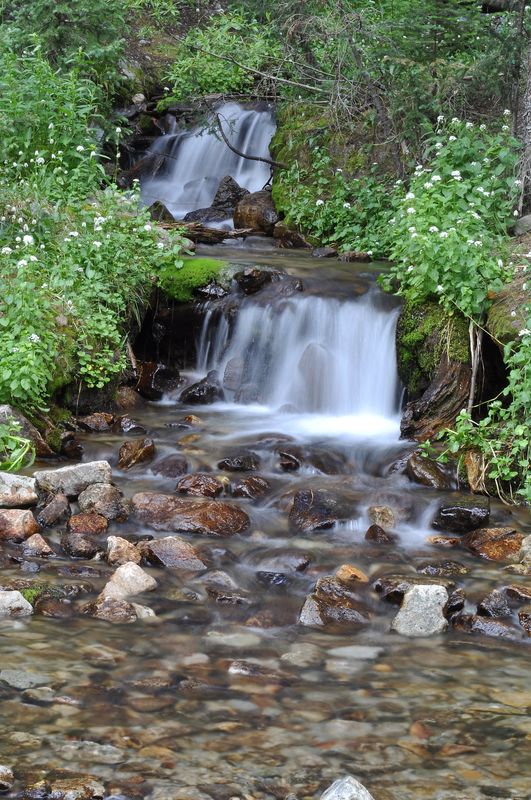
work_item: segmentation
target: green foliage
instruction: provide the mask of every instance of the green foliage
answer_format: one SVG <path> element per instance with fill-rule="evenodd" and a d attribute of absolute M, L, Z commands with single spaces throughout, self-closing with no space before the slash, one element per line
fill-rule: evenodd
<path fill-rule="evenodd" d="M 215 93 L 229 93 L 234 94 L 251 92 L 255 81 L 254 75 L 226 59 L 234 59 L 253 69 L 266 69 L 280 57 L 281 50 L 271 24 L 260 23 L 238 11 L 232 11 L 212 17 L 207 28 L 191 28 L 179 45 L 178 55 L 168 78 L 172 85 L 172 96 L 164 101 L 166 105 L 174 101 L 181 101 L 194 96 Z"/>
<path fill-rule="evenodd" d="M 197 258 L 185 258 L 158 269 L 159 287 L 170 297 L 178 302 L 185 303 L 191 302 L 194 298 L 194 290 L 218 278 L 222 270 L 227 267 L 226 262 L 209 258 Z"/>
<path fill-rule="evenodd" d="M 182 7 L 189 4 L 180 0 L 125 0 L 128 9 L 134 12 L 143 12 L 155 23 L 159 26 L 171 24 L 176 24 L 180 19 Z"/>
<path fill-rule="evenodd" d="M 35 457 L 35 448 L 30 440 L 20 435 L 20 424 L 13 420 L 0 424 L 0 471 L 14 472 L 18 471 L 24 467 L 28 467 L 33 464 Z"/>

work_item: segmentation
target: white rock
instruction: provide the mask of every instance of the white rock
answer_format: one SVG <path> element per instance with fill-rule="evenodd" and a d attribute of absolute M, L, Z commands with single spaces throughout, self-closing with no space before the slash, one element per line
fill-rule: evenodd
<path fill-rule="evenodd" d="M 132 562 L 127 562 L 119 567 L 113 574 L 108 582 L 103 589 L 100 596 L 122 600 L 137 594 L 155 589 L 158 582 L 139 566 Z"/>
<path fill-rule="evenodd" d="M 34 478 L 13 474 L 6 472 L 0 472 L 0 507 L 9 508 L 17 508 L 34 505 L 38 502 L 38 497 L 36 491 L 36 482 Z"/>
<path fill-rule="evenodd" d="M 23 596 L 19 591 L 14 590 L 12 591 L 0 591 L 0 615 L 4 615 L 14 617 L 22 617 L 31 615 L 33 612 L 33 607 Z"/>
<path fill-rule="evenodd" d="M 440 585 L 415 585 L 405 592 L 400 610 L 393 621 L 391 627 L 401 635 L 412 637 L 425 637 L 443 632 L 447 628 L 448 623 L 443 614 L 443 610 L 448 601 L 448 594 L 446 588 Z"/>
<path fill-rule="evenodd" d="M 152 619 L 157 619 L 156 614 L 153 609 L 147 606 L 136 603 L 131 603 L 139 620 Z"/>
<path fill-rule="evenodd" d="M 6 791 L 12 788 L 14 781 L 14 774 L 11 768 L 4 765 L 0 765 L 0 791 Z"/>
<path fill-rule="evenodd" d="M 76 497 L 92 484 L 101 483 L 110 483 L 112 476 L 111 465 L 104 460 L 65 466 L 55 470 L 39 470 L 34 473 L 38 488 L 44 492 L 60 493 L 72 497 Z"/>
<path fill-rule="evenodd" d="M 374 800 L 374 798 L 362 784 L 353 777 L 349 775 L 341 779 L 336 780 L 321 796 L 321 800 Z"/>

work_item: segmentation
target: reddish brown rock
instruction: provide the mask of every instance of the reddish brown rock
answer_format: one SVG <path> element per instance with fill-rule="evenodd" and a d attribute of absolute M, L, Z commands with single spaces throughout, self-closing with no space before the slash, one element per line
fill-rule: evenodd
<path fill-rule="evenodd" d="M 71 515 L 71 511 L 69 502 L 67 496 L 63 494 L 57 494 L 51 499 L 38 514 L 37 518 L 40 525 L 44 527 L 48 527 L 65 522 Z"/>
<path fill-rule="evenodd" d="M 119 449 L 119 457 L 118 466 L 120 469 L 127 470 L 141 463 L 145 463 L 151 461 L 155 454 L 155 446 L 152 439 L 147 438 L 143 439 L 125 442 Z"/>
<path fill-rule="evenodd" d="M 259 469 L 260 465 L 260 459 L 253 451 L 247 451 L 249 452 L 239 453 L 228 457 L 219 462 L 218 465 L 219 469 L 230 471 L 253 471 Z"/>
<path fill-rule="evenodd" d="M 349 587 L 332 577 L 324 577 L 318 581 L 312 594 L 307 597 L 299 616 L 299 623 L 306 626 L 315 627 L 321 627 L 331 624 L 353 626 L 357 627 L 367 624 L 370 620 L 370 611 L 361 597 Z"/>
<path fill-rule="evenodd" d="M 196 501 L 177 498 L 167 495 L 150 492 L 143 492 L 135 495 L 132 499 L 132 503 L 135 515 L 142 522 L 157 530 L 194 533 L 218 536 L 228 536 L 246 531 L 250 524 L 249 516 L 241 509 L 234 505 L 217 501 Z"/>
<path fill-rule="evenodd" d="M 95 413 L 76 419 L 82 429 L 92 432 L 109 432 L 115 422 L 115 418 L 112 414 L 103 412 L 95 412 Z"/>
<path fill-rule="evenodd" d="M 96 537 L 85 534 L 68 531 L 61 537 L 61 546 L 64 552 L 72 557 L 90 559 L 104 551 L 105 546 L 103 542 L 98 541 Z"/>
<path fill-rule="evenodd" d="M 481 528 L 471 532 L 464 536 L 462 541 L 465 547 L 474 554 L 486 559 L 496 561 L 502 561 L 513 555 L 519 554 L 521 544 L 523 539 L 523 534 L 515 529 L 508 527 L 502 528 Z"/>
<path fill-rule="evenodd" d="M 117 599 L 112 597 L 100 596 L 92 603 L 85 605 L 82 609 L 82 613 L 89 615 L 95 618 L 114 623 L 130 623 L 137 620 L 137 615 L 134 605 L 123 599 Z"/>
<path fill-rule="evenodd" d="M 154 474 L 169 478 L 176 478 L 183 475 L 188 472 L 189 466 L 186 458 L 177 454 L 173 454 L 163 458 L 152 465 L 151 470 Z"/>
<path fill-rule="evenodd" d="M 234 211 L 234 224 L 235 228 L 248 228 L 271 235 L 278 220 L 278 216 L 276 212 L 272 198 L 271 192 L 266 190 L 262 190 L 245 195 L 237 204 Z"/>
<path fill-rule="evenodd" d="M 344 517 L 344 511 L 335 495 L 325 490 L 301 490 L 296 493 L 293 502 L 289 515 L 289 522 L 291 527 L 300 532 L 309 532 L 317 530 L 329 529 L 338 521 Z"/>
<path fill-rule="evenodd" d="M 124 521 L 128 515 L 128 506 L 124 501 L 122 492 L 116 487 L 111 484 L 101 483 L 90 486 L 79 495 L 78 501 L 81 512 L 86 513 L 95 513 L 103 516 L 108 520 Z"/>
<path fill-rule="evenodd" d="M 166 567 L 192 571 L 202 571 L 207 569 L 207 565 L 202 561 L 196 549 L 182 538 L 175 536 L 171 536 L 139 543 L 139 549 L 144 559 L 148 562 L 157 565 Z"/>
<path fill-rule="evenodd" d="M 192 496 L 202 496 L 214 498 L 221 494 L 223 490 L 223 483 L 213 476 L 203 473 L 197 473 L 186 475 L 177 482 L 176 490 L 180 493 Z"/>
<path fill-rule="evenodd" d="M 24 556 L 48 557 L 54 554 L 53 550 L 40 533 L 35 533 L 24 542 L 23 549 Z"/>
<path fill-rule="evenodd" d="M 369 579 L 367 575 L 359 568 L 349 564 L 342 564 L 335 573 L 335 577 L 339 582 L 348 586 L 358 583 L 368 583 Z"/>
<path fill-rule="evenodd" d="M 365 536 L 365 540 L 379 544 L 392 544 L 397 541 L 398 537 L 395 535 L 387 532 L 381 526 L 374 524 L 367 529 Z"/>
<path fill-rule="evenodd" d="M 97 535 L 104 533 L 107 529 L 108 525 L 108 521 L 103 515 L 95 513 L 82 513 L 71 516 L 68 521 L 67 528 L 70 532 L 82 534 Z"/>
<path fill-rule="evenodd" d="M 423 485 L 439 489 L 450 488 L 452 483 L 442 466 L 434 460 L 424 456 L 418 452 L 414 452 L 408 459 L 406 465 L 406 474 L 410 480 Z"/>
<path fill-rule="evenodd" d="M 271 487 L 271 484 L 264 478 L 258 475 L 253 475 L 243 479 L 232 485 L 232 492 L 233 496 L 238 497 L 253 499 L 260 497 L 267 493 Z"/>
<path fill-rule="evenodd" d="M 0 541 L 7 541 L 20 542 L 25 540 L 34 534 L 39 532 L 40 528 L 31 511 L 27 510 L 13 509 L 0 509 Z"/>

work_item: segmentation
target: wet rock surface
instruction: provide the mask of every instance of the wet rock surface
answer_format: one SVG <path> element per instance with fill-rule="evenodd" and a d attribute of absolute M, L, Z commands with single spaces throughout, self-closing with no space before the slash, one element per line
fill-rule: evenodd
<path fill-rule="evenodd" d="M 501 528 L 481 528 L 471 532 L 464 537 L 463 542 L 464 546 L 474 554 L 483 558 L 496 561 L 501 561 L 505 560 L 511 556 L 519 553 L 523 537 L 522 533 L 513 528 L 507 527 Z"/>
<path fill-rule="evenodd" d="M 246 531 L 250 523 L 248 515 L 237 506 L 215 501 L 193 501 L 183 500 L 167 495 L 147 492 L 134 495 L 132 499 L 133 510 L 137 518 L 156 530 L 209 534 L 217 536 L 228 536 Z"/>
<path fill-rule="evenodd" d="M 432 522 L 432 527 L 439 530 L 446 530 L 457 533 L 465 533 L 486 525 L 488 522 L 490 514 L 490 507 L 489 498 L 477 496 L 470 497 L 462 496 L 453 503 L 445 503 L 441 504 Z"/>
<path fill-rule="evenodd" d="M 110 464 L 106 461 L 95 461 L 87 463 L 83 463 L 52 470 L 40 470 L 34 473 L 37 486 L 40 491 L 55 494 L 63 494 L 69 497 L 76 497 L 92 484 L 101 483 L 111 483 L 112 471 Z"/>
<path fill-rule="evenodd" d="M 182 494 L 193 496 L 201 496 L 215 498 L 223 492 L 223 483 L 213 476 L 205 473 L 197 473 L 195 474 L 187 475 L 180 479 L 176 486 L 176 491 Z"/>
<path fill-rule="evenodd" d="M 33 506 L 37 504 L 38 498 L 35 479 L 5 472 L 0 472 L 0 508 L 19 508 L 29 506 Z"/>

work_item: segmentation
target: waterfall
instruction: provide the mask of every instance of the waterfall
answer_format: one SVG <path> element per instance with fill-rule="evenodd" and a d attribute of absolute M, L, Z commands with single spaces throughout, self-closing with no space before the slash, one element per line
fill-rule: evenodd
<path fill-rule="evenodd" d="M 171 132 L 158 138 L 150 149 L 150 154 L 167 156 L 165 167 L 156 176 L 144 178 L 142 182 L 142 194 L 145 204 L 150 205 L 156 200 L 161 200 L 176 219 L 181 219 L 190 211 L 210 206 L 221 179 L 230 174 L 241 186 L 252 192 L 260 190 L 269 180 L 271 168 L 267 164 L 242 158 L 230 150 L 220 136 L 215 118 L 211 117 L 206 123 L 190 131 Z M 227 138 L 236 149 L 249 155 L 269 158 L 269 144 L 275 131 L 275 122 L 271 111 L 246 110 L 236 103 L 226 103 L 217 110 Z"/>
<path fill-rule="evenodd" d="M 395 417 L 398 412 L 399 390 L 395 352 L 395 331 L 398 309 L 385 310 L 376 302 L 377 290 L 373 290 L 356 299 L 344 299 L 310 296 L 296 296 L 275 304 L 262 305 L 249 298 L 240 308 L 232 328 L 223 316 L 207 310 L 198 344 L 198 369 L 203 373 L 210 369 L 217 369 L 228 394 L 236 401 L 246 402 L 246 397 L 252 396 L 275 411 L 282 407 L 299 413 L 338 416 L 367 415 L 388 418 Z"/>

